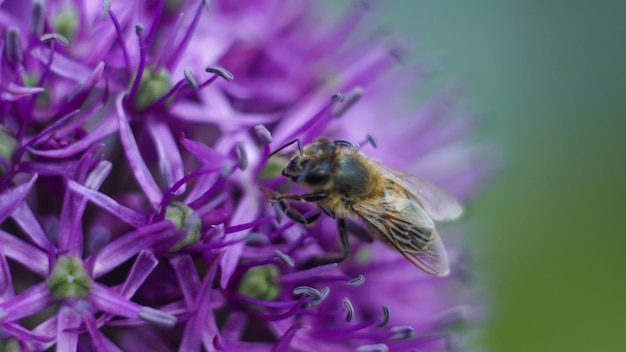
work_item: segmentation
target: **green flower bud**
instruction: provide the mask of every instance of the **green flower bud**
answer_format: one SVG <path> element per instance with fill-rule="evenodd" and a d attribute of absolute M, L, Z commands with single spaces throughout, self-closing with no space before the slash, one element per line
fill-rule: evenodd
<path fill-rule="evenodd" d="M 150 106 L 161 98 L 173 87 L 168 73 L 164 70 L 157 72 L 150 68 L 146 68 L 143 73 L 142 79 L 139 85 L 134 105 L 137 110 L 142 110 Z"/>
<path fill-rule="evenodd" d="M 75 37 L 79 24 L 79 20 L 78 13 L 73 9 L 67 8 L 59 13 L 53 18 L 52 23 L 56 33 L 58 33 L 62 35 L 69 40 L 73 39 Z"/>
<path fill-rule="evenodd" d="M 36 99 L 36 106 L 41 108 L 45 108 L 49 106 L 51 101 L 49 93 L 47 89 L 42 92 L 38 93 Z M 24 76 L 24 82 L 26 87 L 36 87 L 39 83 L 40 75 L 26 74 Z M 46 88 L 45 83 L 43 88 Z"/>
<path fill-rule="evenodd" d="M 182 248 L 191 244 L 197 243 L 200 238 L 201 232 L 201 221 L 194 212 L 194 210 L 185 204 L 179 202 L 175 202 L 168 206 L 167 207 L 165 217 L 176 225 L 179 230 L 184 230 L 185 232 L 182 238 L 174 245 L 167 250 L 170 252 L 174 252 L 179 250 Z"/>
<path fill-rule="evenodd" d="M 271 301 L 277 298 L 281 290 L 281 285 L 274 280 L 279 274 L 279 269 L 273 264 L 251 267 L 244 275 L 239 284 L 238 291 L 241 295 L 260 300 Z"/>
<path fill-rule="evenodd" d="M 60 257 L 58 260 L 46 282 L 53 296 L 58 299 L 65 299 L 84 298 L 88 294 L 93 283 L 92 279 L 86 270 L 83 262 L 80 258 L 74 257 Z"/>
<path fill-rule="evenodd" d="M 262 180 L 271 179 L 276 177 L 280 175 L 283 168 L 284 168 L 288 161 L 285 157 L 278 156 L 274 156 L 269 159 L 265 166 L 261 171 L 259 177 Z"/>
<path fill-rule="evenodd" d="M 12 157 L 18 148 L 18 142 L 10 131 L 3 126 L 0 125 L 0 154 L 7 162 L 11 162 Z M 3 175 L 7 171 L 4 166 L 0 163 L 0 175 Z"/>
<path fill-rule="evenodd" d="M 17 340 L 13 338 L 9 338 L 7 339 L 0 339 L 0 352 L 20 352 L 22 351 Z"/>

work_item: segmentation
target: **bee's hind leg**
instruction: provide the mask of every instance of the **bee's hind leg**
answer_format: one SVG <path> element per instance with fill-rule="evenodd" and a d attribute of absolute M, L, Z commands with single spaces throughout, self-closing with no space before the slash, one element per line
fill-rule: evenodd
<path fill-rule="evenodd" d="M 372 243 L 374 239 L 373 238 L 367 228 L 356 222 L 349 219 L 345 220 L 348 232 L 356 237 L 362 241 L 366 243 Z"/>

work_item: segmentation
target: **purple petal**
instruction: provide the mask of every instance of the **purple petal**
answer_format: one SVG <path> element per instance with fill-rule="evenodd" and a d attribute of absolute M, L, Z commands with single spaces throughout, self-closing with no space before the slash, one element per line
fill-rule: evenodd
<path fill-rule="evenodd" d="M 229 159 L 215 150 L 200 142 L 188 139 L 183 136 L 179 139 L 184 148 L 193 155 L 204 164 L 213 166 L 216 165 L 222 165 L 228 161 Z"/>
<path fill-rule="evenodd" d="M 248 317 L 244 312 L 238 311 L 233 311 L 229 313 L 229 314 L 221 329 L 221 338 L 227 341 L 231 340 L 235 341 L 240 340 L 243 334 L 245 329 L 248 322 Z"/>
<path fill-rule="evenodd" d="M 120 139 L 125 151 L 127 158 L 136 180 L 150 202 L 154 210 L 158 209 L 161 200 L 163 195 L 160 189 L 157 185 L 142 157 L 140 153 L 129 124 L 123 104 L 124 95 L 120 94 L 116 100 L 117 119 L 118 119 Z"/>
<path fill-rule="evenodd" d="M 2 325 L 2 329 L 6 331 L 9 335 L 19 340 L 26 341 L 29 343 L 49 343 L 55 341 L 54 335 L 40 335 L 32 332 L 22 327 L 16 323 L 6 323 Z"/>
<path fill-rule="evenodd" d="M 109 288 L 98 283 L 94 284 L 87 299 L 96 307 L 103 311 L 114 315 L 136 320 L 143 320 L 157 325 L 169 327 L 173 326 L 176 321 L 175 317 L 167 313 L 147 307 L 142 306 L 136 303 L 130 301 Z"/>
<path fill-rule="evenodd" d="M 246 114 L 242 116 L 238 116 L 229 111 L 223 112 L 218 108 L 222 107 L 212 105 L 212 109 L 207 109 L 206 106 L 193 102 L 182 101 L 171 107 L 170 112 L 171 114 L 182 121 L 205 124 L 212 123 L 218 124 L 222 127 L 232 130 L 240 129 L 243 127 L 252 126 L 260 124 L 269 124 L 276 120 L 278 116 L 267 114 Z M 225 99 L 216 93 L 210 96 L 223 100 Z M 207 98 L 213 103 L 215 103 L 215 99 Z M 229 105 L 226 101 L 224 105 Z"/>
<path fill-rule="evenodd" d="M 119 348 L 111 341 L 105 336 L 100 331 L 95 320 L 92 316 L 85 316 L 83 320 L 92 339 L 93 344 L 96 351 L 102 351 L 121 352 L 123 351 Z"/>
<path fill-rule="evenodd" d="M 178 279 L 186 303 L 188 307 L 192 307 L 197 297 L 200 286 L 200 279 L 194 262 L 191 256 L 187 254 L 171 257 L 170 262 L 174 269 Z"/>
<path fill-rule="evenodd" d="M 231 219 L 231 224 L 239 224 L 252 222 L 257 219 L 260 209 L 259 207 L 258 196 L 254 191 L 250 190 L 241 200 Z M 228 284 L 238 264 L 245 242 L 242 241 L 231 245 L 226 248 L 225 253 L 220 262 L 221 271 L 220 283 L 220 287 L 225 288 Z M 225 240 L 243 240 L 251 230 L 249 228 L 242 231 L 229 234 Z"/>
<path fill-rule="evenodd" d="M 124 297 L 130 299 L 153 271 L 158 264 L 158 260 L 152 251 L 143 250 L 138 255 L 128 276 L 124 282 L 120 294 Z"/>
<path fill-rule="evenodd" d="M 85 180 L 85 186 L 90 189 L 95 190 L 99 189 L 102 184 L 106 178 L 111 172 L 112 166 L 111 162 L 104 160 L 99 162 L 96 166 L 87 176 Z"/>
<path fill-rule="evenodd" d="M 14 212 L 17 205 L 21 204 L 30 191 L 34 183 L 37 179 L 37 175 L 33 175 L 33 177 L 29 181 L 18 186 L 10 189 L 1 194 L 0 195 L 0 223 L 1 223 Z"/>
<path fill-rule="evenodd" d="M 32 153 L 39 156 L 53 158 L 68 158 L 86 150 L 93 145 L 113 133 L 117 131 L 117 123 L 114 117 L 107 117 L 100 125 L 90 132 L 83 138 L 73 143 L 62 149 L 42 150 L 38 150 L 30 148 L 27 149 Z"/>
<path fill-rule="evenodd" d="M 0 307 L 6 314 L 5 321 L 15 321 L 34 314 L 45 309 L 54 303 L 55 300 L 45 283 L 40 283 L 31 287 L 17 295 L 5 301 L 0 303 Z"/>
<path fill-rule="evenodd" d="M 27 203 L 21 203 L 15 210 L 11 216 L 18 225 L 25 233 L 32 242 L 41 248 L 49 248 L 50 242 L 32 211 Z"/>
<path fill-rule="evenodd" d="M 193 310 L 194 314 L 186 324 L 185 329 L 179 350 L 184 351 L 193 351 L 200 350 L 201 342 L 203 342 L 206 348 L 210 351 L 213 340 L 219 334 L 213 310 L 211 306 L 211 298 L 209 292 L 213 284 L 218 264 L 223 254 L 221 252 L 211 264 L 204 278 L 194 306 L 189 308 Z"/>
<path fill-rule="evenodd" d="M 176 233 L 177 229 L 175 225 L 168 220 L 148 225 L 126 234 L 118 238 L 109 244 L 97 254 L 93 260 L 93 267 L 92 271 L 94 278 L 98 278 L 116 267 L 141 251 L 150 248 L 158 243 L 168 239 Z"/>
<path fill-rule="evenodd" d="M 272 348 L 271 352 L 281 352 L 290 350 L 289 346 L 294 336 L 298 330 L 305 328 L 310 328 L 309 326 L 303 323 L 296 323 L 287 330 L 280 338 L 276 345 Z"/>
<path fill-rule="evenodd" d="M 7 86 L 2 92 L 0 96 L 0 99 L 7 101 L 13 101 L 43 92 L 45 89 L 41 87 L 28 87 L 18 86 L 11 81 Z"/>
<path fill-rule="evenodd" d="M 151 274 L 158 264 L 158 260 L 151 251 L 144 250 L 139 253 L 128 276 L 119 292 L 122 297 L 129 299 L 134 295 L 150 274 Z M 99 321 L 110 321 L 113 315 L 109 314 L 105 314 L 99 318 Z"/>
<path fill-rule="evenodd" d="M 13 285 L 10 269 L 4 253 L 3 246 L 0 241 L 0 299 L 5 300 L 10 297 L 14 296 Z"/>
<path fill-rule="evenodd" d="M 73 194 L 68 189 L 65 193 L 59 223 L 58 248 L 65 252 L 71 256 L 82 257 L 83 244 L 82 221 L 81 222 L 84 209 L 81 205 L 81 201 L 84 199 L 82 196 Z"/>
<path fill-rule="evenodd" d="M 184 170 L 182 158 L 172 134 L 171 130 L 167 124 L 162 120 L 149 119 L 147 125 L 147 129 L 155 146 L 158 156 L 160 171 L 168 187 L 172 187 L 176 182 L 184 176 Z M 183 185 L 174 192 L 174 195 L 179 195 L 185 192 L 186 186 Z"/>
<path fill-rule="evenodd" d="M 336 99 L 330 97 L 330 94 L 322 92 L 307 100 L 298 106 L 298 110 L 294 111 L 282 120 L 280 125 L 272 132 L 273 138 L 276 145 L 280 146 L 294 139 L 306 134 L 309 139 L 314 132 L 313 127 L 317 130 L 326 125 L 333 116 L 330 112 L 331 108 L 337 104 L 342 104 Z M 306 138 L 303 142 L 309 142 Z"/>
<path fill-rule="evenodd" d="M 37 248 L 24 242 L 15 236 L 0 230 L 0 240 L 4 254 L 8 257 L 23 265 L 33 272 L 43 277 L 47 277 L 49 270 L 49 264 L 48 255 Z"/>
<path fill-rule="evenodd" d="M 33 329 L 33 333 L 43 336 L 47 337 L 51 340 L 48 342 L 33 343 L 33 349 L 37 351 L 42 351 L 46 350 L 52 346 L 56 341 L 57 334 L 58 328 L 58 315 L 55 315 L 39 325 Z"/>
<path fill-rule="evenodd" d="M 81 325 L 81 317 L 74 309 L 65 304 L 61 304 L 58 314 L 57 337 L 57 342 L 56 347 L 57 351 L 77 351 L 78 339 L 78 333 L 74 331 Z"/>
<path fill-rule="evenodd" d="M 74 165 L 75 161 L 54 161 L 52 162 L 23 162 L 19 164 L 19 170 L 25 173 L 38 174 L 41 176 L 64 176 L 68 170 Z"/>
<path fill-rule="evenodd" d="M 122 221 L 136 228 L 143 226 L 148 221 L 144 215 L 137 212 L 120 204 L 113 199 L 106 195 L 83 186 L 76 182 L 70 180 L 68 183 L 68 188 L 78 194 L 82 195 L 94 203 L 94 204 L 107 211 L 118 218 Z"/>
<path fill-rule="evenodd" d="M 92 70 L 89 67 L 82 64 L 55 51 L 54 60 L 51 66 L 52 71 L 59 76 L 78 82 L 85 80 L 90 74 Z M 40 46 L 32 51 L 32 55 L 46 65 L 50 56 L 50 49 L 44 46 Z"/>
<path fill-rule="evenodd" d="M 79 107 L 85 100 L 91 91 L 97 84 L 100 80 L 102 76 L 105 66 L 104 62 L 99 62 L 96 66 L 90 73 L 87 77 L 80 85 L 80 89 L 75 93 L 70 96 L 69 101 L 77 107 Z"/>

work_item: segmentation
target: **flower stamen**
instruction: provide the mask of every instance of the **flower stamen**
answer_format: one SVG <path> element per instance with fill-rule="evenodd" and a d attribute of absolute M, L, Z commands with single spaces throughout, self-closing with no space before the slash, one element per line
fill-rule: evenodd
<path fill-rule="evenodd" d="M 191 68 L 187 67 L 185 67 L 184 71 L 185 81 L 186 79 L 188 85 L 190 86 L 195 90 L 199 89 L 198 88 L 198 84 L 196 79 Z"/>
<path fill-rule="evenodd" d="M 345 297 L 344 298 L 342 302 L 346 310 L 346 316 L 345 320 L 346 322 L 350 322 L 352 319 L 354 310 L 352 305 L 349 299 Z"/>
<path fill-rule="evenodd" d="M 17 63 L 23 63 L 23 59 L 22 42 L 20 33 L 19 28 L 15 27 L 9 27 L 7 31 L 6 38 L 6 48 L 7 58 L 8 62 L 12 64 Z"/>
<path fill-rule="evenodd" d="M 348 280 L 348 285 L 352 287 L 357 287 L 361 285 L 365 282 L 365 276 L 361 274 L 358 274 L 360 275 L 356 278 L 352 279 L 349 281 Z"/>
<path fill-rule="evenodd" d="M 138 317 L 145 321 L 153 324 L 157 326 L 166 327 L 171 327 L 175 325 L 177 321 L 176 317 L 170 314 L 147 306 L 144 306 L 139 310 Z"/>
<path fill-rule="evenodd" d="M 41 36 L 44 30 L 45 22 L 45 5 L 44 1 L 40 0 L 34 0 L 32 6 L 31 10 L 31 14 L 29 28 L 30 33 L 34 36 L 37 37 Z"/>
<path fill-rule="evenodd" d="M 389 347 L 385 344 L 381 343 L 378 344 L 364 345 L 358 347 L 355 351 L 358 352 L 387 352 L 389 351 Z"/>
<path fill-rule="evenodd" d="M 105 21 L 109 15 L 114 25 L 117 35 L 117 40 L 121 48 L 126 68 L 126 80 L 131 76 L 131 67 L 130 60 L 127 47 L 123 37 L 122 28 L 117 18 L 114 13 L 110 9 L 110 0 L 105 0 L 103 4 L 103 18 Z"/>
<path fill-rule="evenodd" d="M 241 171 L 246 170 L 248 164 L 248 160 L 246 151 L 241 142 L 240 142 L 238 143 L 237 143 L 235 152 L 238 163 L 238 166 Z"/>
<path fill-rule="evenodd" d="M 388 339 L 391 341 L 397 341 L 406 340 L 414 336 L 415 334 L 415 330 L 410 326 L 397 326 L 390 328 L 390 331 L 393 335 Z"/>
<path fill-rule="evenodd" d="M 212 73 L 216 75 L 210 79 L 209 79 L 208 83 L 212 82 L 218 77 L 220 77 L 229 82 L 233 81 L 234 79 L 234 75 L 227 70 L 222 67 L 216 66 L 208 66 L 205 68 L 205 72 Z M 206 81 L 203 85 L 207 83 Z"/>
<path fill-rule="evenodd" d="M 346 113 L 351 108 L 361 99 L 364 93 L 362 87 L 356 87 L 348 92 L 345 96 L 345 101 L 344 99 L 343 104 L 339 104 L 332 107 L 331 114 L 336 117 L 340 117 Z"/>
<path fill-rule="evenodd" d="M 60 34 L 56 33 L 46 33 L 48 34 L 43 34 L 40 38 L 41 43 L 46 43 L 54 41 L 63 46 L 66 47 L 69 45 L 69 41 L 67 38 Z"/>
<path fill-rule="evenodd" d="M 140 53 L 139 65 L 137 69 L 136 76 L 129 94 L 129 101 L 139 110 L 148 106 L 150 104 L 139 104 L 135 99 L 140 88 L 140 84 L 144 79 L 143 75 L 145 67 L 146 57 L 146 48 L 143 36 L 142 37 L 143 27 L 140 25 L 135 25 L 135 32 L 138 38 Z M 164 70 L 163 72 L 167 75 Z M 112 15 L 112 19 L 114 18 Z M 148 84 L 146 81 L 146 85 Z"/>
<path fill-rule="evenodd" d="M 269 130 L 263 125 L 259 124 L 254 126 L 254 131 L 258 141 L 262 144 L 265 145 L 269 145 L 272 141 L 272 136 Z"/>
<path fill-rule="evenodd" d="M 295 261 L 292 257 L 285 253 L 277 249 L 274 249 L 273 254 L 283 263 L 290 267 L 295 267 Z"/>
<path fill-rule="evenodd" d="M 173 54 L 170 58 L 166 64 L 166 67 L 170 69 L 176 66 L 177 62 L 180 57 L 184 52 L 188 44 L 192 37 L 192 35 L 196 28 L 201 16 L 203 8 L 207 7 L 207 3 L 203 0 L 198 6 L 195 13 L 194 17 L 177 48 L 173 49 Z"/>
<path fill-rule="evenodd" d="M 381 327 L 383 327 L 388 323 L 390 314 L 389 311 L 389 309 L 387 305 L 383 305 L 382 307 L 383 313 L 383 319 L 380 323 L 376 324 L 376 326 Z"/>

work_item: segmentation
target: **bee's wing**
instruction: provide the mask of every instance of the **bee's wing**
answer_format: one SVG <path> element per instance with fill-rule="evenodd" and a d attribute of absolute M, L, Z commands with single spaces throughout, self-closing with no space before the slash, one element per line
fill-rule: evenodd
<path fill-rule="evenodd" d="M 449 273 L 449 266 L 447 256 L 442 243 L 436 231 L 432 220 L 421 205 L 418 200 L 405 190 L 400 187 L 396 189 L 390 188 L 386 190 L 385 198 L 375 203 L 353 203 L 353 208 L 364 221 L 369 224 L 374 236 L 383 242 L 394 247 L 415 265 L 431 275 L 444 276 Z"/>
<path fill-rule="evenodd" d="M 397 170 L 375 161 L 373 161 L 374 165 L 390 179 L 402 186 L 416 196 L 420 203 L 433 220 L 441 221 L 453 220 L 461 215 L 463 210 L 460 204 L 448 193 L 432 183 L 402 171 Z"/>

